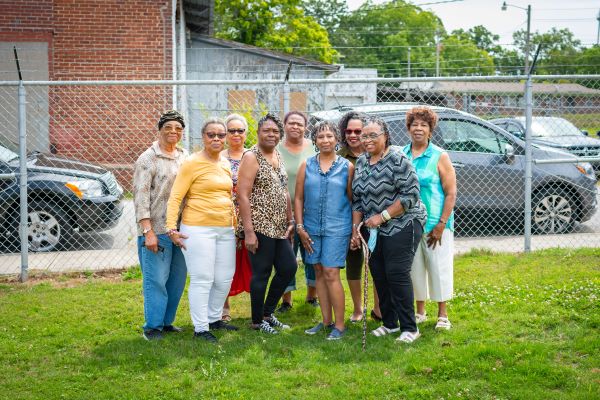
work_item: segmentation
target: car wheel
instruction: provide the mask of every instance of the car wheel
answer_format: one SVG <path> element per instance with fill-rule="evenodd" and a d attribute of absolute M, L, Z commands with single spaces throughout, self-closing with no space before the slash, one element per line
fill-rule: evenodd
<path fill-rule="evenodd" d="M 35 252 L 47 252 L 64 248 L 68 240 L 72 233 L 72 229 L 70 225 L 69 220 L 65 212 L 59 206 L 43 201 L 34 201 L 29 204 L 28 223 L 28 246 L 30 251 Z"/>
<path fill-rule="evenodd" d="M 550 188 L 542 191 L 535 195 L 532 205 L 532 227 L 536 233 L 547 234 L 553 234 L 570 232 L 573 228 L 575 220 L 576 207 L 568 193 L 564 189 L 556 188 Z"/>

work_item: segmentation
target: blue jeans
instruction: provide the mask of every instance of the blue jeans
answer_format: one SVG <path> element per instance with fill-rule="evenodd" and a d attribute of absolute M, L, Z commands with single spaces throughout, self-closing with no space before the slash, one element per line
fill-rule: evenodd
<path fill-rule="evenodd" d="M 305 277 L 307 286 L 316 287 L 316 275 L 314 269 L 314 265 L 305 263 L 305 250 L 300 244 L 300 240 L 297 231 L 294 236 L 293 247 L 294 255 L 296 256 L 299 250 L 304 267 Z M 296 279 L 295 274 L 294 276 L 286 288 L 285 293 L 293 291 L 297 289 L 296 284 Z"/>
<path fill-rule="evenodd" d="M 186 283 L 187 271 L 184 257 L 180 248 L 174 245 L 166 234 L 157 235 L 158 239 L 158 244 L 161 248 L 156 254 L 144 247 L 145 239 L 142 235 L 138 237 L 138 252 L 143 278 L 144 315 L 145 321 L 143 330 L 154 329 L 162 330 L 164 326 L 172 325 Z"/>

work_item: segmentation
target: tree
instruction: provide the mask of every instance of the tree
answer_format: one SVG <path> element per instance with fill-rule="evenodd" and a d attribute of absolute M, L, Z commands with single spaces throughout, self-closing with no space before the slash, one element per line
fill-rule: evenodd
<path fill-rule="evenodd" d="M 467 40 L 455 35 L 451 35 L 443 39 L 441 54 L 441 67 L 445 72 L 446 75 L 470 75 L 474 74 L 483 75 L 493 75 L 495 71 L 493 57 L 489 55 L 487 51 L 478 47 L 473 41 Z"/>
<path fill-rule="evenodd" d="M 479 48 L 493 55 L 500 54 L 503 50 L 501 46 L 497 44 L 500 36 L 496 34 L 494 34 L 482 25 L 478 25 L 467 30 L 459 29 L 452 31 L 452 34 L 464 41 L 471 41 Z"/>
<path fill-rule="evenodd" d="M 563 74 L 575 72 L 577 68 L 575 61 L 581 49 L 581 43 L 568 28 L 558 29 L 553 27 L 550 31 L 543 33 L 536 32 L 531 34 L 530 43 L 530 57 L 533 57 L 538 45 L 542 44 L 542 49 L 538 57 L 536 72 L 544 74 Z M 526 31 L 520 30 L 513 33 L 514 46 L 524 55 L 526 44 Z"/>
<path fill-rule="evenodd" d="M 344 0 L 305 0 L 303 3 L 305 14 L 314 18 L 322 27 L 326 28 L 330 35 L 340 26 L 340 23 L 345 16 L 349 13 L 346 1 Z"/>
<path fill-rule="evenodd" d="M 338 55 L 329 42 L 328 33 L 313 17 L 305 15 L 300 0 L 216 0 L 215 5 L 215 29 L 217 37 L 266 48 L 271 48 L 295 55 L 311 57 L 327 63 L 335 62 Z"/>

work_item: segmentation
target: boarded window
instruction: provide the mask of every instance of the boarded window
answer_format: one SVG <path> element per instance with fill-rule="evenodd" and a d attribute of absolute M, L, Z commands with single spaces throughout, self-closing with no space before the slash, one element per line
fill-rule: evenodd
<path fill-rule="evenodd" d="M 228 110 L 232 112 L 244 112 L 253 110 L 255 106 L 256 102 L 256 94 L 254 90 L 228 90 Z"/>
<path fill-rule="evenodd" d="M 304 92 L 290 92 L 290 98 L 289 111 L 298 111 L 307 112 L 307 94 Z M 283 114 L 284 107 L 283 100 L 283 92 L 280 97 L 280 108 Z"/>

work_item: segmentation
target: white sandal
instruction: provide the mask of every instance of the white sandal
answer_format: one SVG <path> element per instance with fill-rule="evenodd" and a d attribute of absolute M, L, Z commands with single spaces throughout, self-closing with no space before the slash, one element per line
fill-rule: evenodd
<path fill-rule="evenodd" d="M 400 327 L 394 328 L 391 329 L 384 326 L 380 326 L 380 327 L 376 329 L 371 332 L 374 336 L 378 337 L 385 336 L 389 334 L 395 333 L 399 331 L 400 331 Z"/>
<path fill-rule="evenodd" d="M 436 324 L 435 329 L 438 330 L 450 330 L 452 326 L 452 325 L 447 317 L 439 317 Z"/>
<path fill-rule="evenodd" d="M 396 340 L 396 341 L 409 344 L 413 343 L 414 341 L 418 339 L 421 335 L 419 331 L 413 333 L 413 332 L 404 331 L 401 334 Z"/>
<path fill-rule="evenodd" d="M 426 313 L 422 314 L 416 313 L 415 316 L 416 323 L 419 324 L 427 321 L 427 315 Z"/>

